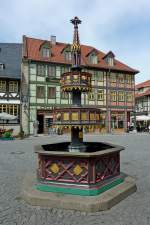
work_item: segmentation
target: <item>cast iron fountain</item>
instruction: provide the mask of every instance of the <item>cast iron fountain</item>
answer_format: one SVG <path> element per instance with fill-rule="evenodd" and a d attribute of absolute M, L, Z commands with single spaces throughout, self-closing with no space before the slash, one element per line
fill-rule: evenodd
<path fill-rule="evenodd" d="M 47 201 L 52 201 L 54 206 L 57 207 L 55 203 L 60 201 L 61 197 L 60 194 L 64 194 L 63 195 L 62 206 L 58 205 L 60 207 L 77 209 L 86 210 L 87 205 L 89 204 L 89 200 L 83 209 L 80 206 L 86 202 L 86 196 L 97 196 L 95 200 L 91 203 L 92 207 L 96 204 L 97 197 L 109 190 L 110 191 L 115 187 L 121 185 L 125 180 L 125 175 L 120 172 L 120 151 L 124 149 L 123 147 L 101 142 L 83 142 L 83 129 L 88 126 L 100 124 L 100 111 L 98 108 L 90 107 L 85 107 L 81 105 L 81 94 L 86 92 L 86 93 L 91 91 L 91 80 L 92 74 L 86 72 L 82 72 L 81 61 L 81 49 L 78 31 L 78 26 L 82 22 L 76 17 L 70 21 L 74 26 L 74 32 L 73 43 L 71 47 L 72 55 L 72 67 L 70 72 L 64 73 L 61 76 L 61 87 L 62 91 L 72 93 L 72 105 L 64 108 L 55 108 L 53 113 L 54 115 L 54 119 L 53 124 L 61 127 L 62 128 L 68 126 L 71 130 L 71 142 L 62 142 L 37 146 L 35 147 L 35 151 L 38 155 L 37 181 L 34 187 L 39 192 L 39 196 L 46 192 L 51 193 L 51 197 L 47 197 Z M 65 206 L 68 195 L 63 196 L 66 194 L 71 194 L 71 202 L 74 202 L 74 207 L 72 203 L 70 206 Z M 60 193 L 58 199 L 53 199 L 52 193 Z M 77 196 L 84 196 L 84 200 L 80 201 Z M 100 206 L 102 203 L 102 199 L 96 209 L 100 210 Z M 79 204 L 76 205 L 77 199 L 79 200 Z M 118 200 L 115 200 L 115 205 Z M 58 196 L 54 197 L 58 198 Z"/>

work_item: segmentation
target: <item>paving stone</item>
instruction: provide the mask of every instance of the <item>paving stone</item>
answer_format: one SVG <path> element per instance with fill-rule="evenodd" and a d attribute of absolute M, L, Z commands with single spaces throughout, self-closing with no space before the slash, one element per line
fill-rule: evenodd
<path fill-rule="evenodd" d="M 55 209 L 51 210 L 47 208 L 37 207 L 33 207 L 29 205 L 20 198 L 20 192 L 24 176 L 28 172 L 36 170 L 36 156 L 33 150 L 33 146 L 39 144 L 44 144 L 64 140 L 69 140 L 67 135 L 48 137 L 50 136 L 36 138 L 30 137 L 30 139 L 10 141 L 1 141 L 0 144 L 0 225 L 68 225 L 102 225 L 100 224 L 109 225 L 150 225 L 150 170 L 150 154 L 149 141 L 150 137 L 149 134 L 126 134 L 124 135 L 88 135 L 85 139 L 87 140 L 112 142 L 112 143 L 125 146 L 126 150 L 121 153 L 121 170 L 126 173 L 136 178 L 137 188 L 138 188 L 137 192 L 124 200 L 110 210 L 104 212 L 88 213 L 83 214 L 77 211 L 69 210 L 63 210 Z"/>

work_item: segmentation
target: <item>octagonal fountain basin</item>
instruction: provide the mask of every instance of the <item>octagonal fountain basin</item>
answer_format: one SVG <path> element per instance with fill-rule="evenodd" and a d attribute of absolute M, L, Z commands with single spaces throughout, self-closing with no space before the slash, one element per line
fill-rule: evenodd
<path fill-rule="evenodd" d="M 124 147 L 102 142 L 85 142 L 87 152 L 69 152 L 68 149 L 70 142 L 60 142 L 62 143 L 57 143 L 41 145 L 35 146 L 35 151 L 38 155 L 37 181 L 36 189 L 41 191 L 52 192 L 56 192 L 80 195 L 97 195 L 123 182 L 124 178 L 124 175 L 120 173 L 120 151 L 124 149 Z"/>

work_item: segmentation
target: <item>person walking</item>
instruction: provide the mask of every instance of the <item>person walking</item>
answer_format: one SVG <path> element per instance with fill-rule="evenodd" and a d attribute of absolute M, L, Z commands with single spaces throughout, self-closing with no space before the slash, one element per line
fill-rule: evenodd
<path fill-rule="evenodd" d="M 150 123 L 148 127 L 148 131 L 150 134 Z"/>
<path fill-rule="evenodd" d="M 33 132 L 35 138 L 37 135 L 39 125 L 39 121 L 37 120 L 36 119 L 33 123 Z"/>

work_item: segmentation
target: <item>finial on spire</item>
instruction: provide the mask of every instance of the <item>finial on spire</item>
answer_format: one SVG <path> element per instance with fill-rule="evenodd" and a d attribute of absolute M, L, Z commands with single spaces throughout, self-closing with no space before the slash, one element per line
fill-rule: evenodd
<path fill-rule="evenodd" d="M 78 24 L 81 24 L 81 20 L 77 17 L 73 17 L 75 18 L 70 20 L 70 21 L 74 26 L 74 30 L 73 43 L 71 47 L 72 53 L 72 55 L 73 67 L 77 67 L 80 66 L 81 62 L 81 52 L 80 43 L 78 31 Z"/>
<path fill-rule="evenodd" d="M 82 21 L 76 16 L 77 17 L 73 17 L 75 18 L 70 20 L 70 22 L 75 25 L 73 26 L 76 28 L 78 28 L 78 24 L 81 24 Z"/>

